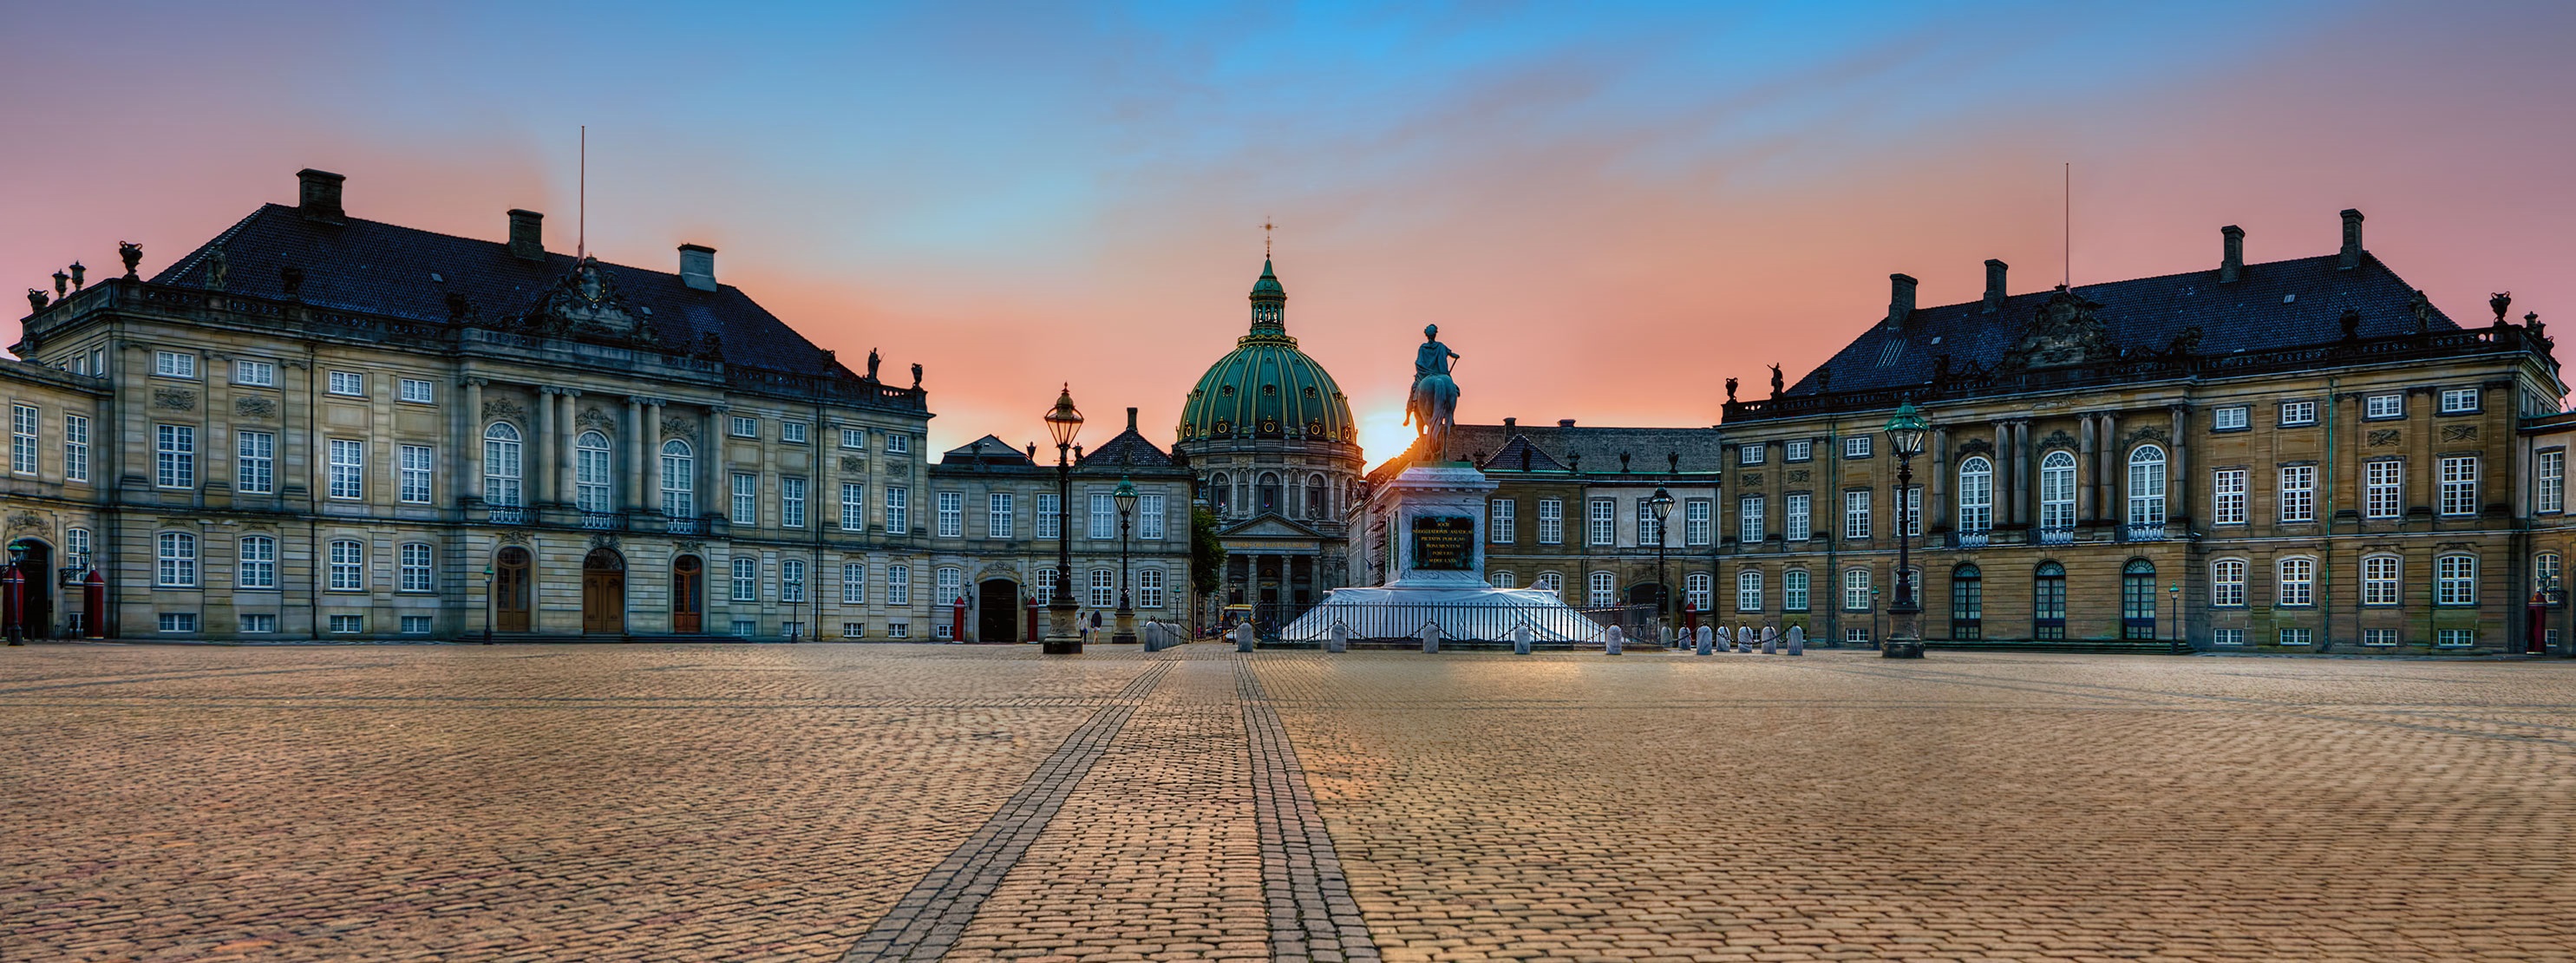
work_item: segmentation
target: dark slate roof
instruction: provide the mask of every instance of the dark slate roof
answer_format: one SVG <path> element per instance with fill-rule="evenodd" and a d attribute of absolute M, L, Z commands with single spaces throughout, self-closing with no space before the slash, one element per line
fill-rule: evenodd
<path fill-rule="evenodd" d="M 1113 469 L 1166 470 L 1180 468 L 1179 464 L 1168 454 L 1143 437 L 1136 429 L 1130 427 L 1108 442 L 1087 452 L 1079 463 L 1079 468 L 1092 471 Z"/>
<path fill-rule="evenodd" d="M 2343 340 L 2340 319 L 2347 309 L 2361 313 L 2360 338 L 2413 333 L 2416 321 L 2409 307 L 2416 290 L 2366 251 L 2355 269 L 2340 270 L 2338 254 L 2245 266 L 2237 282 L 2221 284 L 2217 269 L 2075 287 L 2072 292 L 2103 306 L 2095 312 L 2115 345 L 2128 351 L 2163 352 L 2189 327 L 2202 329 L 2196 355 L 2205 356 L 2327 344 Z M 1954 373 L 1979 365 L 1990 370 L 2020 343 L 2024 331 L 2051 295 L 2053 290 L 2010 296 L 1995 313 L 1984 313 L 1982 300 L 1915 310 L 1902 327 L 1892 331 L 1882 319 L 1826 362 L 1832 374 L 1822 389 L 1813 371 L 1786 390 L 1791 396 L 1903 388 L 1932 381 L 1937 355 L 1950 355 Z M 2430 325 L 2434 331 L 2458 330 L 2458 325 L 2435 308 Z"/>
<path fill-rule="evenodd" d="M 1620 454 L 1629 454 L 1628 471 L 1640 475 L 1665 474 L 1676 469 L 1672 455 L 1679 455 L 1679 472 L 1716 472 L 1722 460 L 1717 428 L 1644 428 L 1458 424 L 1454 427 L 1450 446 L 1454 454 L 1497 471 L 1519 471 L 1518 454 L 1506 460 L 1497 456 L 1524 446 L 1534 449 L 1532 471 L 1569 470 L 1579 464 L 1585 476 L 1620 474 Z M 1406 451 L 1370 472 L 1370 478 L 1391 477 L 1424 456 L 1419 437 Z"/>
<path fill-rule="evenodd" d="M 153 283 L 204 288 L 208 250 L 221 244 L 225 251 L 227 292 L 284 300 L 281 269 L 294 265 L 306 274 L 297 299 L 318 306 L 439 323 L 449 322 L 448 294 L 463 293 L 486 323 L 520 315 L 576 266 L 572 255 L 549 251 L 542 262 L 513 257 L 505 243 L 465 238 L 357 218 L 334 224 L 307 218 L 296 207 L 268 203 L 151 279 Z M 734 287 L 722 284 L 713 293 L 688 287 L 677 274 L 601 262 L 603 272 L 627 304 L 651 310 L 646 319 L 664 343 L 693 349 L 709 331 L 719 335 L 727 363 L 811 376 L 854 374 Z"/>
<path fill-rule="evenodd" d="M 1486 458 L 1478 467 L 1512 471 L 1561 471 L 1567 468 L 1525 435 L 1514 432 L 1500 451 Z"/>
<path fill-rule="evenodd" d="M 945 452 L 940 463 L 942 467 L 1036 467 L 1035 463 L 1023 449 L 1013 447 L 996 436 L 988 434 L 970 443 Z"/>

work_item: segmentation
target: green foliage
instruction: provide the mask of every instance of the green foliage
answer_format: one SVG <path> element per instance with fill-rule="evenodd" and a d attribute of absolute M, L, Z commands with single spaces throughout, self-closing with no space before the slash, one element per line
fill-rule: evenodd
<path fill-rule="evenodd" d="M 1223 570 L 1227 559 L 1227 551 L 1218 536 L 1218 520 L 1212 512 L 1203 507 L 1194 507 L 1191 516 L 1191 558 L 1190 579 L 1193 592 L 1200 596 L 1212 595 L 1220 588 Z"/>

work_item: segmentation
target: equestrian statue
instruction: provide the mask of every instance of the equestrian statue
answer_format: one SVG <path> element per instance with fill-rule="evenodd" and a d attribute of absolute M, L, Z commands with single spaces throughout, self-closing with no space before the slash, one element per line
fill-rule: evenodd
<path fill-rule="evenodd" d="M 1451 377 L 1452 362 L 1460 357 L 1437 339 L 1438 329 L 1435 323 L 1424 328 L 1425 343 L 1418 348 L 1415 366 L 1416 374 L 1408 401 L 1406 423 L 1417 427 L 1417 436 L 1429 436 L 1428 462 L 1448 461 L 1447 445 L 1454 422 L 1454 414 L 1459 391 Z"/>

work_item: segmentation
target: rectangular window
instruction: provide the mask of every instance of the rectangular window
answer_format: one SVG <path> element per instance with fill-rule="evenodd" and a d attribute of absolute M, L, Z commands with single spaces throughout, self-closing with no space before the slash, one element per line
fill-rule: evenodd
<path fill-rule="evenodd" d="M 1061 516 L 1059 496 L 1053 493 L 1040 493 L 1035 496 L 1036 501 L 1035 510 L 1035 537 L 1039 539 L 1057 539 L 1061 537 Z"/>
<path fill-rule="evenodd" d="M 157 619 L 159 632 L 168 633 L 193 633 L 198 631 L 198 615 L 194 613 L 159 613 Z"/>
<path fill-rule="evenodd" d="M 237 589 L 272 589 L 277 587 L 276 579 L 277 545 L 275 538 L 262 535 L 247 535 L 238 540 L 238 565 L 235 582 Z"/>
<path fill-rule="evenodd" d="M 418 593 L 430 592 L 434 589 L 431 545 L 423 543 L 406 543 L 399 548 L 399 581 L 400 591 Z"/>
<path fill-rule="evenodd" d="M 1921 536 L 1923 520 L 1922 506 L 1923 486 L 1910 486 L 1905 492 L 1906 534 L 1910 536 Z"/>
<path fill-rule="evenodd" d="M 2279 505 L 2279 521 L 2286 523 L 2314 521 L 2314 506 L 2316 469 L 2314 465 L 2283 466 L 2280 470 Z"/>
<path fill-rule="evenodd" d="M 1559 499 L 1541 499 L 1538 503 L 1538 524 L 1537 539 L 1539 544 L 1546 545 L 1562 544 L 1563 510 L 1563 502 Z"/>
<path fill-rule="evenodd" d="M 1713 578 L 1707 573 L 1691 573 L 1685 577 L 1685 604 L 1691 612 L 1709 612 L 1713 602 Z"/>
<path fill-rule="evenodd" d="M 1844 438 L 1844 454 L 1846 458 L 1866 458 L 1871 456 L 1873 436 L 1867 435 L 1854 435 Z"/>
<path fill-rule="evenodd" d="M 780 491 L 781 525 L 788 528 L 801 528 L 807 525 L 807 480 L 799 477 L 782 477 Z"/>
<path fill-rule="evenodd" d="M 1008 493 L 989 493 L 987 511 L 987 537 L 993 539 L 1010 539 L 1015 537 L 1015 508 L 1013 495 Z"/>
<path fill-rule="evenodd" d="M 1784 539 L 1790 541 L 1804 541 L 1812 536 L 1811 496 L 1807 493 L 1792 493 L 1784 497 Z"/>
<path fill-rule="evenodd" d="M 1488 537 L 1490 542 L 1496 544 L 1512 544 L 1515 540 L 1515 502 L 1511 499 L 1491 499 L 1489 503 Z"/>
<path fill-rule="evenodd" d="M 2443 555 L 2436 560 L 2436 604 L 2444 606 L 2470 606 L 2476 604 L 2476 557 L 2468 555 Z"/>
<path fill-rule="evenodd" d="M 736 619 L 731 621 L 732 634 L 738 637 L 749 638 L 757 633 L 757 622 L 753 620 Z"/>
<path fill-rule="evenodd" d="M 2437 646 L 2443 648 L 2468 648 L 2476 646 L 2477 631 L 2473 629 L 2442 629 L 2437 631 Z"/>
<path fill-rule="evenodd" d="M 2302 557 L 2282 558 L 2278 563 L 2277 604 L 2281 606 L 2310 606 L 2314 604 L 2314 559 Z"/>
<path fill-rule="evenodd" d="M 2223 469 L 2213 472 L 2214 503 L 2213 508 L 2213 524 L 2245 524 L 2248 518 L 2247 485 L 2248 471 L 2241 469 Z"/>
<path fill-rule="evenodd" d="M 808 422 L 786 421 L 781 423 L 781 440 L 786 443 L 801 444 L 808 443 Z"/>
<path fill-rule="evenodd" d="M 1812 441 L 1803 439 L 1784 442 L 1784 460 L 1790 462 L 1805 462 L 1811 460 L 1812 454 Z"/>
<path fill-rule="evenodd" d="M 2560 448 L 2536 453 L 2535 462 L 2534 511 L 2540 513 L 2560 514 L 2564 509 L 2564 481 L 2565 451 Z"/>
<path fill-rule="evenodd" d="M 1871 537 L 1870 501 L 1872 492 L 1867 491 L 1848 491 L 1846 495 L 1846 509 L 1842 536 L 1847 539 L 1866 539 Z"/>
<path fill-rule="evenodd" d="M 402 378 L 398 380 L 398 399 L 404 403 L 427 404 L 434 403 L 434 390 L 432 382 L 420 379 Z"/>
<path fill-rule="evenodd" d="M 888 625 L 888 637 L 894 639 L 904 639 L 909 637 L 909 627 L 907 622 L 893 622 Z"/>
<path fill-rule="evenodd" d="M 866 530 L 864 484 L 852 482 L 845 482 L 840 484 L 840 529 L 844 531 L 860 532 Z"/>
<path fill-rule="evenodd" d="M 33 474 L 38 471 L 38 428 L 40 413 L 36 407 L 24 405 L 12 405 L 12 439 L 11 443 L 12 473 Z"/>
<path fill-rule="evenodd" d="M 1685 500 L 1685 543 L 1690 546 L 1706 546 L 1713 543 L 1713 499 L 1696 498 Z"/>
<path fill-rule="evenodd" d="M 362 544 L 353 540 L 338 540 L 328 544 L 328 588 L 333 591 L 359 591 L 364 589 L 364 550 Z"/>
<path fill-rule="evenodd" d="M 866 433 L 862 428 L 845 427 L 840 429 L 841 447 L 845 449 L 864 450 Z"/>
<path fill-rule="evenodd" d="M 1767 453 L 1767 445 L 1763 443 L 1747 443 L 1739 446 L 1739 464 L 1745 466 L 1759 465 L 1764 463 Z"/>
<path fill-rule="evenodd" d="M 2404 394 L 2382 394 L 2369 396 L 2365 400 L 2365 419 L 2392 419 L 2404 417 Z"/>
<path fill-rule="evenodd" d="M 364 631 L 364 616 L 350 614 L 348 615 L 332 615 L 328 617 L 329 631 L 334 634 L 356 634 Z"/>
<path fill-rule="evenodd" d="M 2237 431 L 2246 430 L 2249 426 L 2249 408 L 2245 406 L 2228 406 L 2214 409 L 2212 415 L 2212 431 Z"/>
<path fill-rule="evenodd" d="M 1870 609 L 1872 600 L 1872 573 L 1867 568 L 1852 568 L 1845 571 L 1843 607 L 1848 611 L 1866 611 Z"/>
<path fill-rule="evenodd" d="M 2311 645 L 2313 641 L 2313 630 L 2306 628 L 2280 628 L 2277 635 L 2278 645 L 2292 647 L 2303 647 Z"/>
<path fill-rule="evenodd" d="M 2215 646 L 2244 646 L 2244 630 L 2239 628 L 2212 629 L 2212 641 Z"/>
<path fill-rule="evenodd" d="M 885 517 L 886 533 L 906 535 L 910 534 L 908 511 L 909 507 L 908 489 L 903 487 L 890 487 L 886 488 Z"/>
<path fill-rule="evenodd" d="M 2394 606 L 2400 604 L 2400 589 L 2399 584 L 2401 561 L 2397 556 L 2370 556 L 2361 560 L 2361 600 L 2363 605 L 2376 606 Z"/>
<path fill-rule="evenodd" d="M 197 356 L 193 354 L 168 351 L 155 351 L 155 376 L 178 378 L 197 378 Z"/>
<path fill-rule="evenodd" d="M 234 383 L 238 385 L 261 387 L 273 387 L 275 383 L 275 365 L 270 362 L 250 360 L 237 360 L 235 366 Z"/>
<path fill-rule="evenodd" d="M 1737 603 L 1736 609 L 1740 612 L 1759 612 L 1763 610 L 1763 572 L 1756 570 L 1743 570 L 1738 572 Z"/>
<path fill-rule="evenodd" d="M 195 432 L 193 426 L 159 425 L 156 429 L 156 485 L 165 488 L 193 488 L 195 483 Z"/>
<path fill-rule="evenodd" d="M 1767 532 L 1765 496 L 1744 496 L 1739 499 L 1739 543 L 1750 545 L 1757 544 L 1765 540 Z"/>
<path fill-rule="evenodd" d="M 328 496 L 333 499 L 352 500 L 363 498 L 364 462 L 364 443 L 356 440 L 333 439 L 328 442 Z"/>
<path fill-rule="evenodd" d="M 958 492 L 937 492 L 935 496 L 935 523 L 937 536 L 943 538 L 963 538 L 963 494 Z"/>
<path fill-rule="evenodd" d="M 2444 414 L 2476 413 L 2481 409 L 2479 388 L 2452 388 L 2443 390 L 2440 395 L 2440 411 Z"/>
<path fill-rule="evenodd" d="M 64 418 L 64 473 L 66 481 L 83 482 L 89 481 L 90 419 L 86 416 L 66 414 Z"/>
<path fill-rule="evenodd" d="M 1107 493 L 1091 493 L 1089 497 L 1089 523 L 1086 537 L 1093 539 L 1115 539 L 1118 533 L 1117 514 L 1113 497 Z"/>
<path fill-rule="evenodd" d="M 93 548 L 90 529 L 71 526 L 65 530 L 65 561 L 67 566 L 76 572 L 87 572 L 92 566 Z M 2546 574 L 2554 578 L 2556 574 L 2554 568 Z M 2554 560 L 2555 555 L 2546 557 Z"/>
<path fill-rule="evenodd" d="M 327 392 L 332 395 L 349 396 L 364 396 L 364 377 L 362 373 L 342 371 L 330 371 L 327 378 Z"/>
<path fill-rule="evenodd" d="M 909 435 L 894 433 L 889 433 L 885 435 L 886 443 L 886 454 L 909 454 Z"/>
<path fill-rule="evenodd" d="M 1615 502 L 1610 499 L 1595 499 L 1590 501 L 1589 544 L 1603 546 L 1613 545 L 1615 541 Z"/>
<path fill-rule="evenodd" d="M 743 527 L 757 527 L 757 502 L 758 476 L 753 473 L 732 473 L 731 477 L 731 521 L 733 525 Z"/>
<path fill-rule="evenodd" d="M 1164 607 L 1165 580 L 1163 571 L 1159 569 L 1143 569 L 1136 573 L 1134 605 L 1139 608 L 1158 609 Z"/>
<path fill-rule="evenodd" d="M 2367 462 L 2365 466 L 2365 517 L 2372 519 L 2397 519 L 2403 515 L 2402 493 L 2403 461 L 2390 459 Z"/>
<path fill-rule="evenodd" d="M 2478 458 L 2473 455 L 2456 455 L 2439 458 L 2439 512 L 2446 516 L 2471 516 L 2477 513 Z"/>
<path fill-rule="evenodd" d="M 2399 643 L 2399 634 L 2397 630 L 2391 629 L 2363 629 L 2362 634 L 2362 644 L 2366 647 L 2396 647 Z"/>
<path fill-rule="evenodd" d="M 1662 522 L 1655 517 L 1650 499 L 1641 498 L 1635 505 L 1635 528 L 1638 538 L 1637 544 L 1641 546 L 1653 546 L 1667 544 Z"/>
<path fill-rule="evenodd" d="M 245 634 L 271 634 L 277 631 L 278 619 L 275 614 L 244 614 L 239 617 L 240 631 Z"/>
<path fill-rule="evenodd" d="M 842 568 L 841 602 L 845 604 L 864 604 L 866 600 L 866 566 L 860 563 L 843 563 Z"/>
<path fill-rule="evenodd" d="M 1783 575 L 1783 607 L 1786 612 L 1804 612 L 1809 610 L 1810 586 L 1810 576 L 1806 569 L 1790 569 Z"/>
<path fill-rule="evenodd" d="M 405 615 L 400 617 L 400 630 L 402 634 L 411 635 L 423 635 L 430 634 L 433 630 L 433 620 L 431 616 L 419 615 Z"/>
<path fill-rule="evenodd" d="M 729 420 L 729 428 L 731 436 L 745 438 L 758 438 L 758 418 L 748 416 L 731 416 Z"/>
<path fill-rule="evenodd" d="M 905 606 L 909 604 L 910 587 L 908 566 L 900 565 L 892 565 L 887 567 L 887 604 L 895 606 Z"/>
<path fill-rule="evenodd" d="M 747 557 L 736 557 L 731 562 L 731 591 L 730 596 L 733 601 L 756 601 L 758 597 L 758 560 Z"/>
<path fill-rule="evenodd" d="M 1033 598 L 1038 605 L 1045 606 L 1052 603 L 1055 587 L 1057 583 L 1057 571 L 1052 565 L 1043 565 L 1036 571 L 1032 592 Z"/>
<path fill-rule="evenodd" d="M 2314 425 L 2316 421 L 2316 403 L 2312 401 L 2288 401 L 2279 403 L 2278 414 L 2278 424 L 2285 427 Z"/>
<path fill-rule="evenodd" d="M 400 473 L 399 498 L 404 503 L 425 504 L 433 502 L 434 449 L 430 446 L 405 444 L 399 447 L 399 467 Z"/>
<path fill-rule="evenodd" d="M 1134 535 L 1141 540 L 1160 540 L 1164 538 L 1166 517 L 1165 496 L 1161 494 L 1145 494 L 1139 496 Z"/>
<path fill-rule="evenodd" d="M 805 599 L 806 565 L 805 561 L 792 559 L 781 562 L 781 593 L 780 600 L 785 603 L 802 603 Z"/>
<path fill-rule="evenodd" d="M 1097 569 L 1092 571 L 1090 579 L 1089 606 L 1096 608 L 1108 608 L 1115 605 L 1116 597 L 1116 573 L 1107 569 Z"/>
<path fill-rule="evenodd" d="M 1588 581 L 1588 604 L 1593 607 L 1606 607 L 1616 603 L 1616 577 L 1610 572 L 1595 572 L 1590 575 Z"/>
<path fill-rule="evenodd" d="M 2223 559 L 2211 563 L 2210 604 L 2214 607 L 2244 607 L 2246 603 L 2247 574 L 2248 566 L 2244 560 Z"/>

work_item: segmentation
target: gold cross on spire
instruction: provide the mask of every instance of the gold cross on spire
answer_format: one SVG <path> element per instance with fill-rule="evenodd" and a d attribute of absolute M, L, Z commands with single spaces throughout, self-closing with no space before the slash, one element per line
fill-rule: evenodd
<path fill-rule="evenodd" d="M 1271 232 L 1275 226 L 1268 218 L 1265 218 L 1265 222 L 1262 226 L 1265 232 L 1265 261 L 1271 257 Z"/>

